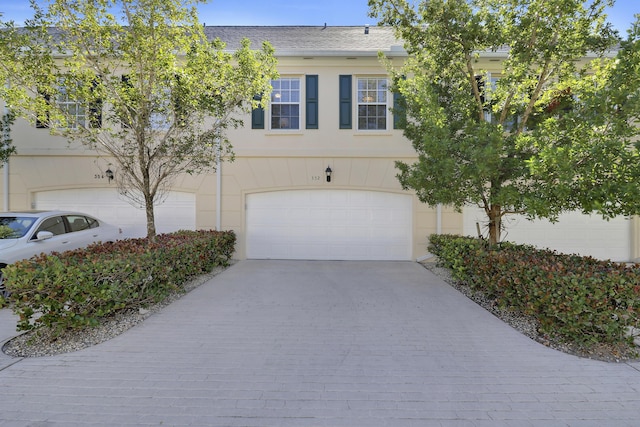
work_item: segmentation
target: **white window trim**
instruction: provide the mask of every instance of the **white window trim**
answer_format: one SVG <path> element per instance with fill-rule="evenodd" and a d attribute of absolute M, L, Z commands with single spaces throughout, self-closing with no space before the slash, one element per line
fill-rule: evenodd
<path fill-rule="evenodd" d="M 69 98 L 67 88 L 64 79 L 58 81 L 57 86 L 58 91 L 54 96 L 54 102 L 57 108 L 61 111 L 63 111 L 66 118 L 66 122 L 64 127 L 60 126 L 62 123 L 58 123 L 53 127 L 59 127 L 65 129 L 78 129 L 79 127 L 83 127 L 87 125 L 88 116 L 86 107 L 79 102 Z M 75 114 L 73 115 L 69 114 L 69 111 L 75 107 Z"/>
<path fill-rule="evenodd" d="M 492 92 L 496 90 L 497 81 L 501 78 L 499 73 L 493 73 L 487 70 L 482 76 L 485 80 L 484 95 L 488 101 L 491 101 Z M 490 110 L 485 110 L 484 115 L 485 113 L 485 121 L 491 123 L 493 118 L 493 112 Z"/>
<path fill-rule="evenodd" d="M 393 104 L 393 95 L 389 88 L 390 84 L 389 81 L 390 79 L 388 75 L 355 75 L 354 96 L 355 101 L 354 106 L 355 110 L 354 114 L 355 120 L 354 127 L 357 132 L 368 133 L 387 133 L 393 129 L 393 117 L 390 110 Z M 360 129 L 360 121 L 359 108 L 361 104 L 359 98 L 359 82 L 362 80 L 371 80 L 369 79 L 386 80 L 386 98 L 385 103 L 377 102 L 373 105 L 385 104 L 385 129 Z M 369 105 L 365 103 L 362 103 L 362 105 Z"/>
<path fill-rule="evenodd" d="M 298 128 L 274 128 L 272 119 L 273 115 L 273 107 L 274 103 L 273 100 L 269 103 L 269 107 L 265 118 L 268 122 L 268 130 L 274 133 L 299 133 L 303 131 L 304 125 L 304 118 L 305 111 L 304 111 L 306 91 L 304 84 L 304 75 L 294 74 L 290 75 L 281 75 L 277 80 L 282 80 L 286 79 L 293 80 L 298 80 L 299 86 L 299 98 L 297 102 L 289 102 L 275 105 L 291 105 L 298 104 Z M 270 96 L 275 97 L 275 89 Z"/>

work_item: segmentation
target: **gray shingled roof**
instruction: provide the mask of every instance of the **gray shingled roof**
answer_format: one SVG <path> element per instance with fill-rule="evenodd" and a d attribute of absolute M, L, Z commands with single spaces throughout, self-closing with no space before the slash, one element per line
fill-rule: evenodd
<path fill-rule="evenodd" d="M 263 41 L 269 41 L 276 50 L 276 56 L 331 56 L 343 54 L 347 56 L 375 56 L 379 51 L 405 54 L 401 41 L 394 36 L 393 29 L 389 27 L 370 26 L 367 34 L 364 26 L 215 26 L 206 26 L 205 33 L 209 39 L 219 38 L 227 44 L 228 49 L 233 50 L 239 47 L 240 41 L 244 38 L 251 40 L 253 48 L 258 48 Z"/>

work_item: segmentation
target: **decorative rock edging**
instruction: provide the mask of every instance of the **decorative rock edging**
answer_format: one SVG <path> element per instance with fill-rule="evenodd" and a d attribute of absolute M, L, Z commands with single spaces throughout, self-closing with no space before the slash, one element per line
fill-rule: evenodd
<path fill-rule="evenodd" d="M 142 322 L 147 318 L 209 280 L 227 268 L 225 267 L 216 267 L 212 272 L 198 276 L 186 283 L 183 287 L 184 292 L 174 292 L 165 299 L 144 309 L 121 310 L 113 316 L 106 319 L 98 326 L 65 333 L 53 340 L 45 331 L 36 331 L 23 333 L 7 341 L 1 350 L 6 354 L 13 357 L 35 357 L 48 356 L 77 351 L 106 341 L 119 335 L 134 326 Z"/>
<path fill-rule="evenodd" d="M 544 335 L 539 332 L 539 322 L 534 318 L 518 312 L 499 307 L 494 300 L 490 299 L 480 291 L 473 290 L 468 286 L 453 279 L 448 269 L 438 266 L 436 257 L 420 262 L 423 266 L 470 299 L 521 333 L 538 342 L 553 349 L 580 357 L 615 363 L 633 361 L 638 361 L 638 351 L 628 346 L 620 345 L 595 345 L 587 348 L 563 341 L 557 337 L 552 337 Z M 636 337 L 633 342 L 640 347 L 640 329 L 628 332 Z"/>

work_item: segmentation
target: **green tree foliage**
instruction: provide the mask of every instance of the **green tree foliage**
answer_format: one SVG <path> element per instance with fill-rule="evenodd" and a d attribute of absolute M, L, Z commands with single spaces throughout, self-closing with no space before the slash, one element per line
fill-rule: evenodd
<path fill-rule="evenodd" d="M 571 114 L 565 114 L 564 121 L 547 121 L 541 131 L 537 154 L 531 161 L 532 173 L 541 176 L 558 176 L 556 181 L 562 192 L 569 194 L 577 207 L 586 212 L 598 212 L 607 218 L 617 215 L 636 215 L 640 212 L 640 26 L 637 20 L 621 43 L 615 58 L 593 62 L 592 72 L 584 77 L 573 82 L 572 90 L 577 94 L 572 102 Z"/>
<path fill-rule="evenodd" d="M 0 133 L 1 137 L 0 144 L 0 167 L 3 167 L 4 162 L 8 161 L 9 157 L 16 152 L 15 146 L 13 145 L 11 137 L 11 127 L 15 119 L 13 111 L 7 109 L 7 112 L 0 117 Z"/>
<path fill-rule="evenodd" d="M 9 59 L 9 71 L 15 75 L 14 92 L 5 94 L 22 115 L 49 126 L 52 132 L 81 143 L 114 160 L 119 191 L 133 204 L 146 209 L 148 237 L 155 237 L 154 204 L 158 203 L 170 188 L 177 176 L 215 170 L 217 157 L 233 159 L 233 150 L 225 131 L 242 125 L 240 114 L 247 113 L 260 102 L 253 99 L 255 94 L 271 92 L 270 80 L 277 77 L 276 62 L 271 45 L 265 41 L 259 49 L 253 50 L 247 39 L 231 54 L 221 40 L 208 41 L 195 9 L 196 0 L 103 0 L 83 1 L 56 0 L 51 2 L 47 11 L 36 10 L 34 18 L 24 29 L 12 28 L 7 34 L 19 49 L 3 50 L 4 57 Z"/>
<path fill-rule="evenodd" d="M 467 204 L 479 205 L 487 215 L 490 242 L 499 242 L 503 216 L 513 213 L 553 219 L 562 211 L 572 209 L 594 210 L 606 205 L 621 189 L 617 178 L 603 189 L 597 182 L 619 173 L 637 153 L 630 139 L 638 133 L 627 110 L 620 108 L 630 90 L 637 90 L 637 52 L 633 58 L 624 48 L 617 60 L 612 53 L 620 40 L 605 19 L 603 8 L 613 2 L 604 0 L 424 0 L 415 5 L 405 0 L 369 0 L 370 13 L 383 24 L 393 26 L 411 56 L 401 68 L 388 67 L 394 76 L 394 90 L 403 95 L 407 116 L 405 135 L 413 144 L 419 159 L 413 164 L 397 162 L 399 180 L 404 188 L 415 190 L 420 200 L 431 205 L 448 204 L 460 209 Z M 615 84 L 614 77 L 629 83 L 633 89 Z M 487 62 L 489 56 L 499 58 L 501 62 Z M 489 63 L 500 69 L 488 73 Z M 625 56 L 630 64 L 620 68 Z M 636 76 L 627 80 L 634 66 Z"/>
<path fill-rule="evenodd" d="M 16 150 L 11 137 L 11 129 L 16 117 L 16 113 L 10 100 L 21 99 L 28 99 L 23 87 L 24 80 L 19 76 L 26 76 L 27 80 L 32 81 L 42 67 L 35 59 L 38 55 L 33 53 L 38 51 L 37 45 L 30 49 L 24 48 L 28 45 L 29 37 L 26 31 L 19 31 L 11 20 L 5 23 L 0 21 L 0 99 L 5 101 L 3 108 L 4 110 L 0 120 L 0 162 L 5 163 Z M 34 22 L 42 17 L 37 12 L 33 19 L 28 21 L 25 25 L 33 26 Z M 29 62 L 23 62 L 20 58 L 31 58 Z"/>

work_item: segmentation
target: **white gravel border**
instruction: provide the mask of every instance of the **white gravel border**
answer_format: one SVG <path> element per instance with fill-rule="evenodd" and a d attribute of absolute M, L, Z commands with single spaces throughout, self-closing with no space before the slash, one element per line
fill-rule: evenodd
<path fill-rule="evenodd" d="M 13 357 L 36 357 L 49 356 L 77 351 L 106 341 L 119 335 L 183 296 L 187 293 L 203 284 L 229 267 L 216 267 L 212 272 L 201 275 L 189 281 L 182 287 L 182 291 L 174 292 L 161 302 L 152 305 L 144 309 L 134 310 L 121 310 L 106 319 L 97 327 L 90 327 L 68 332 L 54 338 L 45 331 L 30 331 L 17 336 L 7 341 L 1 350 L 6 354 Z"/>

